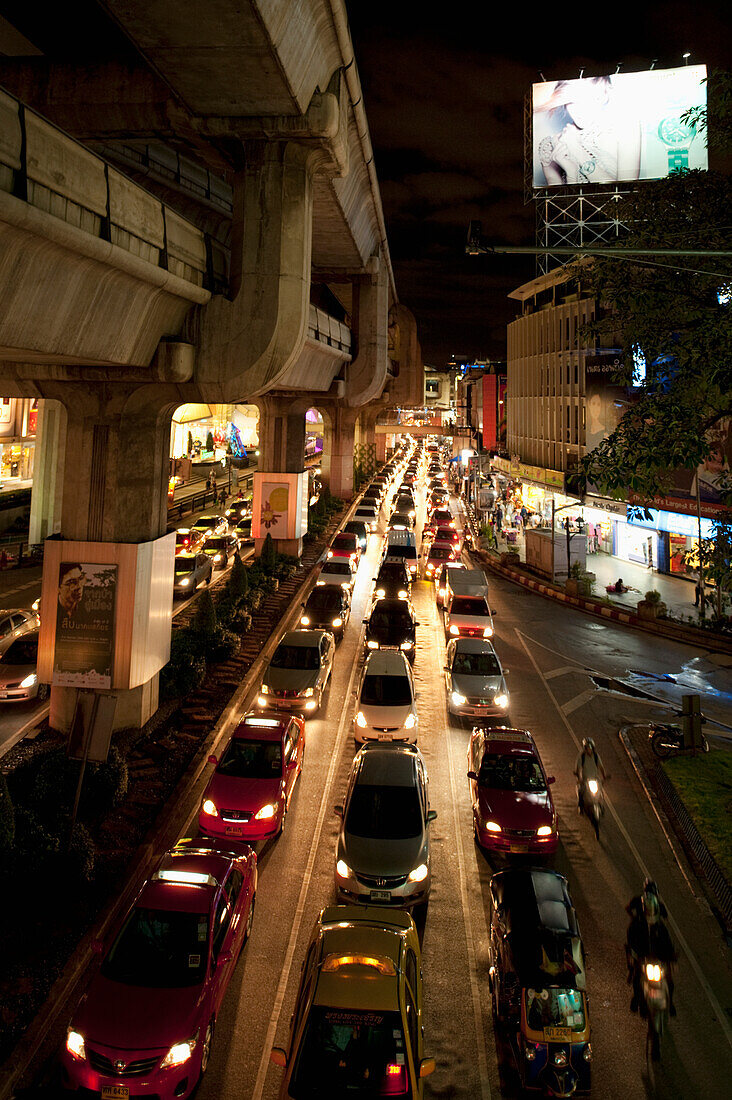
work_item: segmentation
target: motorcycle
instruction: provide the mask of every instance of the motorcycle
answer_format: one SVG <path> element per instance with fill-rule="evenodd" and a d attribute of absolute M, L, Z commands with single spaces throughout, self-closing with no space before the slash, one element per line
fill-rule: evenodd
<path fill-rule="evenodd" d="M 647 1039 L 647 1048 L 650 1047 L 652 1061 L 660 1061 L 660 1041 L 668 1024 L 670 1003 L 667 968 L 667 964 L 648 958 L 640 961 L 641 973 L 641 989 L 646 1012 L 648 1026 Z"/>
<path fill-rule="evenodd" d="M 649 734 L 652 750 L 659 759 L 665 759 L 672 755 L 686 751 L 682 727 L 675 724 L 657 724 L 650 727 Z M 699 748 L 705 753 L 709 751 L 709 743 L 702 733 Z"/>
<path fill-rule="evenodd" d="M 582 801 L 583 811 L 591 822 L 597 839 L 599 841 L 600 820 L 604 812 L 604 798 L 602 782 L 598 779 L 590 778 L 584 782 L 582 792 Z"/>

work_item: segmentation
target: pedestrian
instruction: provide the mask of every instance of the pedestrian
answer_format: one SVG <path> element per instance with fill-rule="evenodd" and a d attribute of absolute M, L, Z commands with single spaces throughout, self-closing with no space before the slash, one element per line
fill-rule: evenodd
<path fill-rule="evenodd" d="M 502 530 L 503 520 L 503 510 L 500 505 L 495 508 L 495 514 L 496 528 L 499 533 Z"/>
<path fill-rule="evenodd" d="M 528 515 L 529 515 L 528 510 L 525 505 L 522 505 L 520 512 L 522 522 L 525 528 Z"/>
<path fill-rule="evenodd" d="M 206 480 L 206 489 L 207 491 L 211 489 L 211 474 L 209 471 L 209 473 Z"/>
<path fill-rule="evenodd" d="M 698 580 L 695 587 L 695 607 L 699 607 L 704 594 L 702 585 Z"/>

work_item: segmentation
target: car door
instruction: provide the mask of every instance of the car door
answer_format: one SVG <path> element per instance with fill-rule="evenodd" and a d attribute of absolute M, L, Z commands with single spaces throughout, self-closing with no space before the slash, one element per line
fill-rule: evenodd
<path fill-rule="evenodd" d="M 288 808 L 299 769 L 299 758 L 298 745 L 300 730 L 299 726 L 294 720 L 291 721 L 283 739 L 283 776 L 285 787 L 286 808 Z"/>
<path fill-rule="evenodd" d="M 217 898 L 213 920 L 211 948 L 212 983 L 212 996 L 214 1015 L 218 1013 L 234 964 L 232 922 L 233 914 L 227 893 L 223 889 Z"/>
<path fill-rule="evenodd" d="M 197 557 L 197 571 L 198 573 L 197 582 L 211 577 L 212 570 L 212 563 L 206 554 L 199 554 Z"/>
<path fill-rule="evenodd" d="M 406 1020 L 406 1029 L 409 1042 L 413 1079 L 418 1085 L 420 1096 L 422 1091 L 419 1075 L 422 1041 L 420 1011 L 418 992 L 419 984 L 418 965 L 415 953 L 411 948 L 407 948 L 405 962 L 404 1005 Z"/>
<path fill-rule="evenodd" d="M 351 608 L 350 601 L 350 595 L 347 590 L 341 589 L 341 613 L 340 613 L 343 623 L 343 627 L 347 624 L 350 617 Z"/>
<path fill-rule="evenodd" d="M 455 648 L 455 641 L 450 641 L 447 646 L 446 651 L 445 675 L 446 685 L 446 689 L 449 695 L 452 689 L 452 666 L 454 658 Z"/>

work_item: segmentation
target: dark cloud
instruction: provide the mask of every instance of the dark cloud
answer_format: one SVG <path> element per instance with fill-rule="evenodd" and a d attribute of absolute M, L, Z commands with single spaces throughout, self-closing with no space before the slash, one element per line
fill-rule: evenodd
<path fill-rule="evenodd" d="M 535 274 L 535 260 L 527 256 L 466 257 L 463 253 L 469 219 L 481 219 L 485 235 L 498 244 L 533 244 L 535 215 L 533 203 L 524 204 L 523 133 L 524 99 L 541 70 L 548 79 L 613 72 L 620 61 L 626 71 L 644 69 L 656 58 L 658 68 L 681 64 L 681 53 L 690 50 L 693 62 L 715 67 L 729 66 L 730 0 L 709 0 L 691 6 L 685 1 L 639 3 L 619 0 L 611 5 L 523 3 L 515 6 L 465 2 L 446 6 L 406 0 L 350 0 L 348 10 L 380 182 L 398 293 L 416 314 L 426 361 L 437 366 L 458 351 L 477 357 L 505 358 L 505 327 L 517 310 L 506 294 Z"/>

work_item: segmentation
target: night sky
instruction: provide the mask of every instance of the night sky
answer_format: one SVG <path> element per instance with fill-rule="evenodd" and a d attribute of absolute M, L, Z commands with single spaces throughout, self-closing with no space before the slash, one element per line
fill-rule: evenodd
<path fill-rule="evenodd" d="M 468 257 L 463 253 L 469 219 L 481 219 L 485 236 L 497 243 L 534 244 L 534 207 L 523 203 L 523 98 L 541 71 L 548 80 L 601 74 L 645 69 L 657 58 L 656 69 L 683 65 L 682 54 L 690 50 L 690 64 L 707 64 L 709 69 L 731 67 L 732 5 L 726 0 L 582 4 L 428 4 L 411 0 L 346 0 L 374 150 L 399 298 L 415 312 L 426 364 L 441 366 L 454 354 L 505 359 L 505 326 L 516 314 L 516 305 L 505 297 L 511 289 L 536 275 L 534 257 Z"/>

